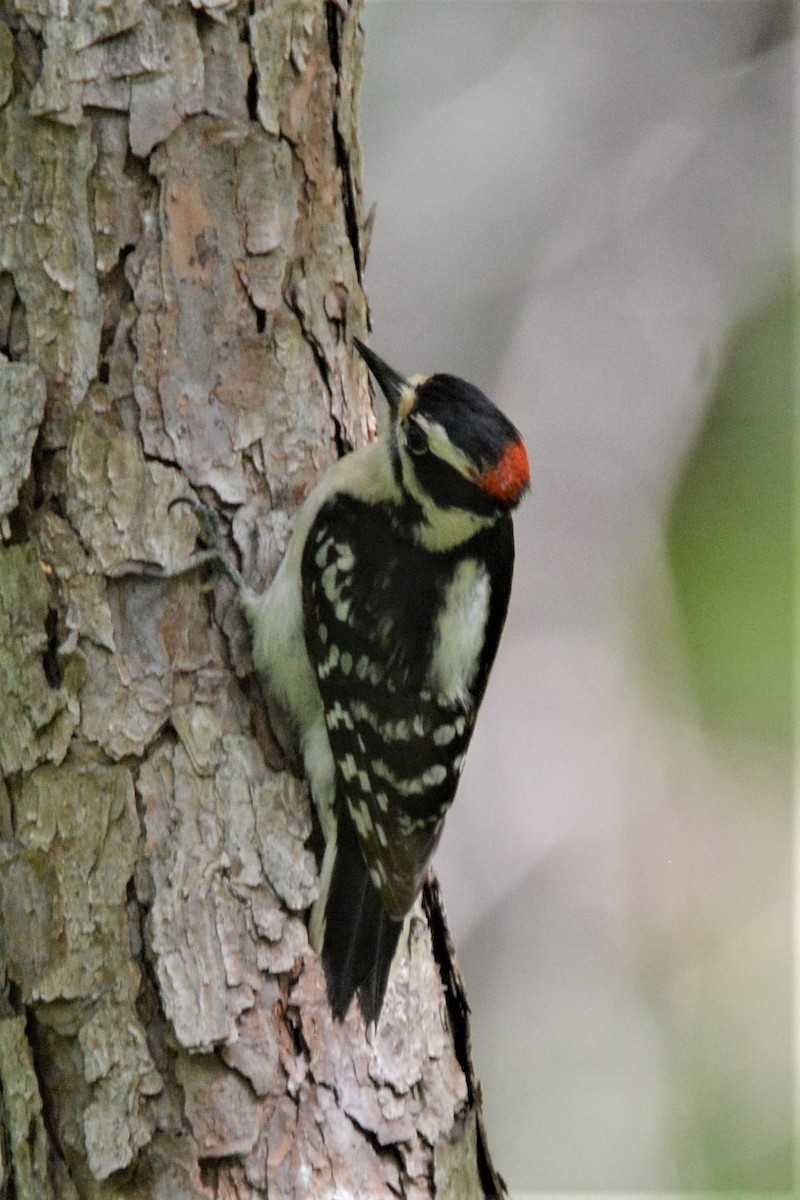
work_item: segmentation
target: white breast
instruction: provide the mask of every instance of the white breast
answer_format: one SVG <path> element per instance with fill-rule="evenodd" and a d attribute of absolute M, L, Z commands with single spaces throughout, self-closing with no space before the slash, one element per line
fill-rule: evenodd
<path fill-rule="evenodd" d="M 483 644 L 490 600 L 490 580 L 485 567 L 476 560 L 471 558 L 460 562 L 446 590 L 444 603 L 436 624 L 432 661 L 428 674 L 429 687 L 444 701 L 469 704 L 469 689 L 476 676 Z"/>

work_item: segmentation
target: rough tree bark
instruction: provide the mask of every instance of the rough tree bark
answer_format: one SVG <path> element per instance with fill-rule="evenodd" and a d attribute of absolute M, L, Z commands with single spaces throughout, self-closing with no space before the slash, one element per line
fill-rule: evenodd
<path fill-rule="evenodd" d="M 245 632 L 225 580 L 204 591 L 197 576 L 159 582 L 144 570 L 183 563 L 195 549 L 195 518 L 174 498 L 200 494 L 224 514 L 247 578 L 263 584 L 280 558 L 296 507 L 335 456 L 374 433 L 364 370 L 353 361 L 348 334 L 365 334 L 368 310 L 361 283 L 364 246 L 355 109 L 362 47 L 358 0 L 0 0 L 0 917 L 0 1195 L 23 1200 L 436 1196 L 462 1200 L 500 1190 L 483 1142 L 460 987 L 433 885 L 371 1045 L 356 1011 L 338 1028 L 327 1010 L 320 965 L 308 947 L 304 918 L 316 886 L 305 785 L 279 769 L 258 717 Z"/>

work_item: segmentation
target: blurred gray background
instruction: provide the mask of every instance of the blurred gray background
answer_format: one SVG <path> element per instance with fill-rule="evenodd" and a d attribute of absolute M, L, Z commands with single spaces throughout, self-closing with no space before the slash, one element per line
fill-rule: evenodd
<path fill-rule="evenodd" d="M 367 276 L 377 351 L 401 371 L 458 373 L 481 386 L 517 422 L 530 447 L 534 486 L 517 519 L 518 565 L 509 623 L 459 793 L 436 861 L 473 1006 L 475 1051 L 496 1163 L 515 1192 L 792 1192 L 793 1123 L 790 604 L 792 398 L 792 6 L 770 0 L 368 0 L 362 116 L 366 202 L 378 206 Z"/>

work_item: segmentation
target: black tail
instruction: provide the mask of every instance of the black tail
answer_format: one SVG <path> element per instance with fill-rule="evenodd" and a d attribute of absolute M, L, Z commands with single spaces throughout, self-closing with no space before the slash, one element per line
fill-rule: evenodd
<path fill-rule="evenodd" d="M 377 891 L 370 880 L 351 818 L 342 805 L 339 812 L 336 857 L 325 907 L 325 929 L 322 958 L 332 1012 L 336 1020 L 343 1020 L 356 991 L 367 1025 L 378 1023 L 391 966 L 403 925 L 386 914 Z"/>

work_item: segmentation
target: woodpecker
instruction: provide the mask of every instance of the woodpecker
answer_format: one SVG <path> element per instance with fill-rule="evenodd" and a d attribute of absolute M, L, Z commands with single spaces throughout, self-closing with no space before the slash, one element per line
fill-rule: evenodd
<path fill-rule="evenodd" d="M 514 563 L 512 513 L 529 485 L 529 462 L 519 431 L 478 388 L 449 374 L 402 376 L 356 338 L 354 344 L 383 391 L 390 413 L 388 428 L 376 442 L 347 454 L 326 474 L 301 507 L 285 557 L 265 593 L 255 594 L 234 571 L 252 635 L 253 657 L 276 737 L 307 777 L 325 841 L 318 896 L 309 923 L 310 943 L 322 960 L 333 1016 L 342 1021 L 356 992 L 368 1027 L 377 1024 L 401 930 L 420 892 L 455 792 L 506 616 Z"/>

